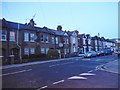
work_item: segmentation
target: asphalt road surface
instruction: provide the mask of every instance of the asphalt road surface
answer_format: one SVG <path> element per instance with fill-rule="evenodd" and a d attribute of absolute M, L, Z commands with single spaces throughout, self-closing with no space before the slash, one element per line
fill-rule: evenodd
<path fill-rule="evenodd" d="M 101 70 L 100 71 L 98 67 L 112 61 L 117 60 L 117 56 L 115 55 L 106 55 L 108 56 L 103 56 L 91 58 L 80 58 L 65 60 L 58 61 L 32 65 L 5 69 L 2 70 L 2 74 L 0 77 L 1 79 L 2 77 L 2 88 L 34 88 L 37 90 L 43 89 L 46 88 L 118 88 L 118 74 L 114 73 L 106 72 Z"/>

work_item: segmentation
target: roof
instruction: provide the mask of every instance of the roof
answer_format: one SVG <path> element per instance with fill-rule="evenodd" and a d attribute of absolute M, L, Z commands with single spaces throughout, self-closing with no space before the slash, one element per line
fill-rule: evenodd
<path fill-rule="evenodd" d="M 65 32 L 66 31 L 61 31 L 53 30 L 52 28 L 52 31 L 56 34 L 54 35 L 63 36 Z"/>
<path fill-rule="evenodd" d="M 46 33 L 53 34 L 55 33 L 48 28 L 46 27 L 40 28 L 42 27 L 35 27 L 35 28 L 37 32 L 41 32 Z"/>

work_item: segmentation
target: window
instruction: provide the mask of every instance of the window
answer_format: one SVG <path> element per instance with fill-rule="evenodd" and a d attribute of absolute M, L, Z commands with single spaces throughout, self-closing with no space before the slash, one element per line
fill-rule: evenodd
<path fill-rule="evenodd" d="M 24 34 L 24 41 L 29 41 L 29 35 L 26 31 Z"/>
<path fill-rule="evenodd" d="M 97 40 L 95 40 L 95 45 L 97 45 Z"/>
<path fill-rule="evenodd" d="M 44 42 L 44 36 L 45 35 L 41 34 L 41 42 Z"/>
<path fill-rule="evenodd" d="M 52 35 L 52 44 L 54 44 L 54 37 Z"/>
<path fill-rule="evenodd" d="M 65 47 L 64 52 L 64 54 L 67 54 L 67 49 Z"/>
<path fill-rule="evenodd" d="M 35 41 L 34 36 L 35 38 L 35 34 L 34 33 L 30 33 L 30 41 L 33 42 Z"/>
<path fill-rule="evenodd" d="M 69 44 L 69 41 L 67 37 L 66 43 Z"/>
<path fill-rule="evenodd" d="M 56 37 L 56 44 L 58 44 L 58 37 Z"/>
<path fill-rule="evenodd" d="M 24 48 L 24 55 L 29 55 L 29 48 Z"/>
<path fill-rule="evenodd" d="M 15 32 L 11 31 L 10 32 L 10 41 L 15 41 Z"/>
<path fill-rule="evenodd" d="M 76 52 L 76 48 L 74 46 L 73 48 L 73 52 Z"/>
<path fill-rule="evenodd" d="M 73 44 L 75 44 L 75 37 L 73 37 L 72 40 Z"/>
<path fill-rule="evenodd" d="M 46 55 L 47 53 L 49 49 L 50 48 L 46 48 Z"/>
<path fill-rule="evenodd" d="M 91 40 L 89 38 L 88 40 L 88 44 L 91 44 Z"/>
<path fill-rule="evenodd" d="M 45 53 L 45 49 L 43 48 L 41 48 L 41 53 Z"/>
<path fill-rule="evenodd" d="M 68 38 L 66 37 L 64 37 L 64 44 L 68 44 Z"/>
<path fill-rule="evenodd" d="M 50 42 L 49 41 L 49 37 L 50 36 L 46 35 L 46 43 Z"/>
<path fill-rule="evenodd" d="M 67 49 L 67 53 L 69 53 L 69 49 Z"/>
<path fill-rule="evenodd" d="M 6 40 L 7 35 L 6 31 L 4 31 L 0 30 L 0 40 L 2 41 L 6 41 L 7 39 Z"/>
<path fill-rule="evenodd" d="M 35 49 L 34 48 L 30 48 L 30 54 L 35 54 Z"/>
<path fill-rule="evenodd" d="M 83 42 L 84 46 L 86 43 L 85 42 L 85 38 L 83 38 Z"/>

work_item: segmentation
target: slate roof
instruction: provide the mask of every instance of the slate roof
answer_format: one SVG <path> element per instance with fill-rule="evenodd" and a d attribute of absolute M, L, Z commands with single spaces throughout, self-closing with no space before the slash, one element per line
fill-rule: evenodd
<path fill-rule="evenodd" d="M 55 34 L 55 35 L 62 36 L 64 35 L 65 31 L 59 31 L 51 29 Z"/>
<path fill-rule="evenodd" d="M 34 28 L 38 31 L 37 32 L 49 33 L 50 34 L 56 34 L 48 28 L 46 27 L 40 28 L 42 27 L 36 27 Z"/>
<path fill-rule="evenodd" d="M 6 26 L 10 28 L 15 29 L 17 30 L 18 28 L 18 24 L 19 24 L 19 29 L 21 29 L 25 27 L 25 24 L 22 24 L 14 22 L 8 21 L 4 20 L 6 19 L 1 19 L 3 20 L 0 20 L 0 23 L 2 23 L 2 26 Z"/>
<path fill-rule="evenodd" d="M 74 31 L 69 31 L 67 32 L 70 37 L 72 35 Z"/>

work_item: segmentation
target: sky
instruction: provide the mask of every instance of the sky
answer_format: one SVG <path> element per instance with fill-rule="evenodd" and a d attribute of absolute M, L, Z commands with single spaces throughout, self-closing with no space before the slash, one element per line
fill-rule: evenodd
<path fill-rule="evenodd" d="M 63 30 L 69 31 L 78 30 L 80 34 L 86 33 L 84 34 L 89 34 L 92 36 L 98 35 L 99 32 L 101 38 L 102 37 L 103 37 L 111 39 L 113 38 L 117 38 L 118 36 L 118 3 L 116 2 L 2 2 L 2 15 L 0 15 L 0 19 L 4 18 L 9 21 L 17 22 L 25 24 L 26 22 L 28 23 L 30 19 L 32 19 L 35 15 L 34 20 L 37 25 L 35 26 L 43 27 L 45 26 L 52 29 L 56 29 L 58 25 L 62 25 Z"/>

